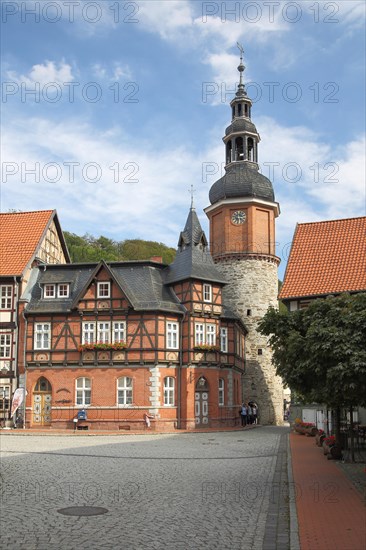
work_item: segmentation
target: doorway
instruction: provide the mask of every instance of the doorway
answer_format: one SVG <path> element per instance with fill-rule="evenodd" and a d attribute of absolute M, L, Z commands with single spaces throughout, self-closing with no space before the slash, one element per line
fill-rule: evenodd
<path fill-rule="evenodd" d="M 196 427 L 207 426 L 209 422 L 209 414 L 208 416 L 209 408 L 208 402 L 209 396 L 209 390 L 207 381 L 204 377 L 200 377 L 196 384 L 195 393 L 195 423 Z"/>
<path fill-rule="evenodd" d="M 33 392 L 33 425 L 38 426 L 49 426 L 51 422 L 52 389 L 51 385 L 47 379 L 43 377 L 38 379 Z"/>

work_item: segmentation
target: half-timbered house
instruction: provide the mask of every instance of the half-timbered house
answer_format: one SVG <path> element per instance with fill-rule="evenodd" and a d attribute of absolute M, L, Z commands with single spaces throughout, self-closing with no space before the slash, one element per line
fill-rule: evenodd
<path fill-rule="evenodd" d="M 68 252 L 57 215 L 55 210 L 28 212 L 9 212 L 0 214 L 0 419 L 1 423 L 9 419 L 12 396 L 19 383 L 22 387 L 25 380 L 19 379 L 18 360 L 23 353 L 23 349 L 19 345 L 19 324 L 21 320 L 19 306 L 19 301 L 23 291 L 27 286 L 33 264 L 39 262 L 46 263 L 64 263 L 70 261 Z"/>
<path fill-rule="evenodd" d="M 28 290 L 23 296 L 26 303 L 24 334 L 26 354 L 23 366 L 27 384 L 26 427 L 36 427 L 106 429 L 144 429 L 150 424 L 152 429 L 167 429 L 230 426 L 238 423 L 244 365 L 246 329 L 240 320 L 223 302 L 223 287 L 228 283 L 215 266 L 208 250 L 206 237 L 200 225 L 195 209 L 191 207 L 185 227 L 179 238 L 177 254 L 174 262 L 169 266 L 157 261 L 101 262 L 97 264 L 46 265 L 34 267 Z M 86 420 L 75 422 L 80 410 L 86 410 Z"/>

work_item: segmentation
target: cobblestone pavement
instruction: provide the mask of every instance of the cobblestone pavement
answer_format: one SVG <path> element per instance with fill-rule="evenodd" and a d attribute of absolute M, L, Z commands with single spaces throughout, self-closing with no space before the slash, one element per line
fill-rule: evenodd
<path fill-rule="evenodd" d="M 287 468 L 287 428 L 259 427 L 250 431 L 185 434 L 106 436 L 3 436 L 1 442 L 1 469 L 2 486 L 0 506 L 1 547 L 13 550 L 53 550 L 166 549 L 170 550 L 197 549 L 224 550 L 289 548 L 290 527 Z M 94 516 L 66 516 L 59 513 L 60 508 L 96 506 L 108 509 L 106 514 Z"/>

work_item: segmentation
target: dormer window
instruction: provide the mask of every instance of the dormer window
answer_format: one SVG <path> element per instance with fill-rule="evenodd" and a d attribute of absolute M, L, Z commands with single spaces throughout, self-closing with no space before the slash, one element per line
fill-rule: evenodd
<path fill-rule="evenodd" d="M 109 298 L 110 296 L 110 282 L 98 282 L 97 291 L 97 297 L 100 298 Z"/>
<path fill-rule="evenodd" d="M 56 296 L 56 285 L 54 284 L 45 284 L 44 287 L 44 298 L 55 298 Z"/>
<path fill-rule="evenodd" d="M 63 283 L 58 285 L 58 292 L 57 294 L 58 298 L 65 298 L 69 297 L 69 284 Z"/>
<path fill-rule="evenodd" d="M 209 284 L 204 284 L 203 287 L 203 296 L 204 302 L 212 302 L 212 286 Z"/>

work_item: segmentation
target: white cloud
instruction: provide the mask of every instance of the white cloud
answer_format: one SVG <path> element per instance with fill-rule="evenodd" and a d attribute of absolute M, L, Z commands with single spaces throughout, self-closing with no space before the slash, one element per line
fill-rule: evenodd
<path fill-rule="evenodd" d="M 97 63 L 92 66 L 92 72 L 94 76 L 102 80 L 108 80 L 112 82 L 120 81 L 121 79 L 130 80 L 132 79 L 132 73 L 130 68 L 127 64 L 123 65 L 119 62 L 115 62 L 111 64 L 105 64 Z"/>
<path fill-rule="evenodd" d="M 33 65 L 30 71 L 25 75 L 20 75 L 14 71 L 7 71 L 7 77 L 20 84 L 23 83 L 27 85 L 31 85 L 38 82 L 42 87 L 50 83 L 55 83 L 61 85 L 65 83 L 73 81 L 74 77 L 72 73 L 72 67 L 62 59 L 59 63 L 47 60 L 43 63 Z"/>

